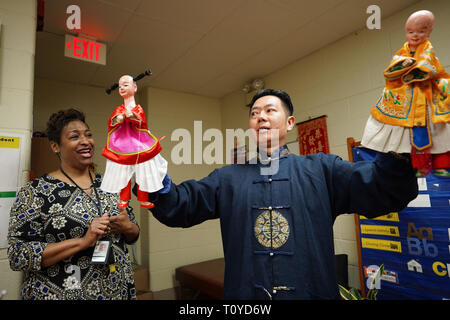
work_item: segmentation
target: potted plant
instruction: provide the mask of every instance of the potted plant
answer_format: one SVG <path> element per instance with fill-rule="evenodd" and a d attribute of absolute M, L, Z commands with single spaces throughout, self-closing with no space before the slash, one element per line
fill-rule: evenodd
<path fill-rule="evenodd" d="M 375 283 L 380 280 L 384 270 L 384 266 L 382 263 L 378 269 L 378 270 L 374 276 L 369 279 L 371 279 L 370 286 L 367 286 L 370 288 L 367 294 L 367 297 L 363 298 L 358 290 L 354 288 L 352 288 L 349 290 L 342 286 L 343 285 L 338 285 L 339 287 L 339 291 L 342 299 L 345 300 L 376 300 L 376 296 L 379 290 L 375 288 Z"/>

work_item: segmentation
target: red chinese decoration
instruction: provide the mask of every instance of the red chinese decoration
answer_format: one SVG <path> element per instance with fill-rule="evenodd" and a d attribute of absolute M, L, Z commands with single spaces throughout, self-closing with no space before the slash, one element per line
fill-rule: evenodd
<path fill-rule="evenodd" d="M 326 154 L 330 152 L 329 147 L 328 136 L 327 131 L 326 116 L 321 116 L 321 117 L 298 123 L 297 122 L 298 135 L 299 147 L 301 155 L 315 154 L 316 153 L 322 152 Z"/>

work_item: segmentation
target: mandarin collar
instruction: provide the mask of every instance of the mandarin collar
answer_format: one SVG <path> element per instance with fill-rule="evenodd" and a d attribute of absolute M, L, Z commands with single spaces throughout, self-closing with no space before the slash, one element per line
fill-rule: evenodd
<path fill-rule="evenodd" d="M 287 146 L 288 145 L 283 145 L 283 146 L 273 151 L 270 156 L 265 152 L 262 150 L 258 150 L 256 156 L 259 162 L 263 163 L 263 164 L 271 161 L 274 160 L 283 158 L 290 154 L 290 152 Z M 246 162 L 249 163 L 256 163 L 255 158 L 252 158 L 252 160 Z"/>

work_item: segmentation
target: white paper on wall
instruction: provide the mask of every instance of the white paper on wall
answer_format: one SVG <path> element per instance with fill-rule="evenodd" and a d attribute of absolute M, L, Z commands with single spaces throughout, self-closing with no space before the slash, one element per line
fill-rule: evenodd
<path fill-rule="evenodd" d="M 7 236 L 9 221 L 10 208 L 16 198 L 17 192 L 21 184 L 21 174 L 22 170 L 21 165 L 21 152 L 24 139 L 23 135 L 18 134 L 4 133 L 0 133 L 0 248 L 7 248 Z"/>

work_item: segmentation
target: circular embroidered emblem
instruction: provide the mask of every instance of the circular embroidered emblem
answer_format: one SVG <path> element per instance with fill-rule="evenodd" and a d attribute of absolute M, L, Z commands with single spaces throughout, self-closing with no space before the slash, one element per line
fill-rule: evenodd
<path fill-rule="evenodd" d="M 266 210 L 257 217 L 255 221 L 254 230 L 255 236 L 261 245 L 267 248 L 278 248 L 285 244 L 289 236 L 289 224 L 287 220 L 280 212 L 272 210 L 272 215 L 269 210 Z"/>

